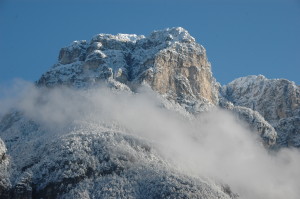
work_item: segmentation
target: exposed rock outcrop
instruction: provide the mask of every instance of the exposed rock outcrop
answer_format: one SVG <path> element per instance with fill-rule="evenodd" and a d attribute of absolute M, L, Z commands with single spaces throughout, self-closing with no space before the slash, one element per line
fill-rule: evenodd
<path fill-rule="evenodd" d="M 251 76 L 238 78 L 222 88 L 221 92 L 223 96 L 237 106 L 247 107 L 258 112 L 274 127 L 278 134 L 278 147 L 283 146 L 289 146 L 300 147 L 300 133 L 299 131 L 300 127 L 299 123 L 300 111 L 300 87 L 293 82 L 283 79 L 268 79 L 261 75 L 257 76 Z"/>
<path fill-rule="evenodd" d="M 266 148 L 273 148 L 276 143 L 277 137 L 277 133 L 275 130 L 258 112 L 246 107 L 240 106 L 235 106 L 230 102 L 225 99 L 221 96 L 220 97 L 220 107 L 230 111 L 236 115 L 238 119 L 244 121 L 247 126 L 254 132 L 258 133 L 258 134 L 262 139 L 263 143 Z"/>
<path fill-rule="evenodd" d="M 7 155 L 7 150 L 3 141 L 0 138 L 0 198 L 9 198 L 9 196 L 11 185 L 9 177 L 9 159 Z"/>

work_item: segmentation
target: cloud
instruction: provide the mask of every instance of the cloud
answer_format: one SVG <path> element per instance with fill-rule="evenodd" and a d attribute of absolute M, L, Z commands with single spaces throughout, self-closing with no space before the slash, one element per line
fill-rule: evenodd
<path fill-rule="evenodd" d="M 263 147 L 255 133 L 244 127 L 231 113 L 217 108 L 209 113 L 205 113 L 196 118 L 191 117 L 187 118 L 177 112 L 181 111 L 164 108 L 163 99 L 154 92 L 148 89 L 143 89 L 134 94 L 127 91 L 118 91 L 102 87 L 94 88 L 87 90 L 74 90 L 63 87 L 51 89 L 43 88 L 37 88 L 31 84 L 23 82 L 12 87 L 11 94 L 1 100 L 0 104 L 6 107 L 7 101 L 11 98 L 9 107 L 13 107 L 23 112 L 26 116 L 50 129 L 63 129 L 71 125 L 90 123 L 99 124 L 141 137 L 154 143 L 161 155 L 170 161 L 179 169 L 188 175 L 209 177 L 228 184 L 234 192 L 238 193 L 243 198 L 273 198 L 285 198 L 296 199 L 300 194 L 300 154 L 298 149 L 283 149 L 277 152 L 269 152 Z M 169 104 L 169 107 L 179 108 L 173 104 Z"/>
<path fill-rule="evenodd" d="M 15 79 L 5 84 L 0 85 L 0 117 L 15 108 L 16 104 L 21 100 L 23 100 L 24 96 L 25 93 L 29 90 L 33 90 L 33 86 L 32 83 L 19 79 Z"/>

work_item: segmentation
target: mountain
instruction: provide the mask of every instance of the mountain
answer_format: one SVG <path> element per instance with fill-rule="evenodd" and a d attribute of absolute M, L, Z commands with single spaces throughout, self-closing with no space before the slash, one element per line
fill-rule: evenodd
<path fill-rule="evenodd" d="M 231 190 L 231 186 L 214 175 L 205 176 L 186 171 L 185 167 L 189 168 L 188 159 L 190 155 L 188 149 L 207 137 L 206 133 L 198 135 L 191 127 L 200 119 L 204 120 L 197 128 L 205 127 L 208 122 L 202 117 L 220 108 L 234 114 L 235 120 L 260 136 L 259 142 L 265 151 L 287 147 L 299 147 L 299 108 L 300 96 L 299 87 L 287 80 L 269 80 L 262 76 L 252 76 L 240 78 L 222 87 L 212 75 L 211 66 L 207 58 L 205 49 L 183 28 L 177 27 L 153 32 L 148 36 L 129 34 L 98 34 L 89 41 L 76 41 L 60 50 L 58 60 L 35 84 L 25 92 L 25 96 L 13 110 L 2 117 L 0 125 L 0 198 L 237 198 L 238 194 Z M 187 149 L 184 159 L 177 164 L 175 156 L 179 156 Z M 178 146 L 183 142 L 189 143 L 183 149 Z M 206 165 L 205 161 L 201 159 L 200 164 Z M 179 131 L 181 136 L 176 137 Z"/>
<path fill-rule="evenodd" d="M 218 102 L 218 85 L 212 76 L 210 63 L 208 62 L 205 49 L 195 41 L 195 40 L 187 31 L 182 28 L 173 28 L 162 31 L 154 31 L 149 37 L 133 35 L 121 34 L 116 35 L 102 34 L 94 36 L 90 42 L 82 41 L 75 41 L 69 46 L 61 49 L 58 63 L 56 64 L 38 80 L 37 85 L 44 85 L 49 87 L 61 84 L 68 85 L 78 88 L 90 86 L 101 80 L 107 80 L 114 88 L 122 87 L 134 91 L 140 85 L 145 83 L 151 86 L 153 90 L 164 96 L 168 99 L 173 100 L 184 106 L 189 108 L 191 112 L 198 112 L 208 106 L 216 105 Z"/>
<path fill-rule="evenodd" d="M 72 128 L 62 134 L 51 137 L 35 124 L 19 115 L 18 124 L 14 124 L 14 129 L 5 131 L 4 139 L 7 141 L 8 151 L 12 162 L 10 179 L 12 186 L 9 197 L 14 198 L 198 198 L 202 197 L 207 198 L 231 198 L 221 185 L 201 178 L 193 178 L 185 175 L 177 171 L 158 154 L 148 142 L 126 134 L 118 129 L 110 128 L 95 124 L 87 124 L 81 127 Z M 6 189 L 11 186 L 7 178 L 4 178 L 1 187 L 4 191 L 0 192 L 2 197 L 8 196 Z M 7 159 L 0 165 L 4 176 L 7 169 Z"/>
<path fill-rule="evenodd" d="M 135 92 L 140 85 L 147 84 L 155 91 L 167 99 L 179 104 L 186 109 L 189 113 L 196 114 L 209 110 L 219 104 L 219 90 L 220 86 L 212 75 L 210 62 L 209 64 L 204 47 L 198 44 L 192 36 L 184 29 L 179 27 L 151 33 L 149 37 L 124 34 L 113 35 L 105 34 L 101 34 L 94 36 L 90 42 L 84 41 L 75 41 L 69 46 L 61 49 L 58 62 L 37 81 L 38 86 L 44 86 L 51 87 L 59 85 L 67 85 L 77 88 L 82 88 L 91 86 L 100 81 L 104 81 L 114 88 Z M 276 141 L 276 132 L 259 114 L 249 110 L 235 108 L 235 112 L 241 119 L 246 121 L 254 131 L 258 131 L 263 139 L 266 146 L 272 146 Z"/>
<path fill-rule="evenodd" d="M 82 41 L 75 41 L 69 46 L 61 49 L 58 62 L 35 83 L 38 91 L 28 92 L 31 99 L 30 103 L 4 116 L 0 124 L 1 137 L 5 143 L 7 150 L 2 150 L 3 157 L 8 157 L 4 163 L 3 175 L 7 169 L 9 175 L 3 183 L 1 197 L 9 196 L 13 198 L 232 198 L 236 196 L 228 186 L 208 178 L 187 175 L 171 163 L 165 159 L 152 143 L 131 133 L 126 124 L 122 125 L 107 119 L 109 113 L 103 117 L 105 121 L 93 121 L 98 115 L 93 113 L 91 117 L 82 116 L 77 114 L 78 118 L 73 118 L 71 114 L 67 116 L 72 118 L 60 123 L 62 111 L 78 110 L 73 106 L 65 110 L 67 104 L 62 105 L 58 103 L 49 110 L 45 107 L 57 100 L 52 97 L 57 95 L 55 88 L 66 86 L 83 91 L 67 97 L 70 101 L 82 94 L 78 107 L 89 100 L 86 96 L 99 85 L 105 85 L 112 90 L 108 92 L 121 92 L 125 96 L 134 94 L 144 85 L 148 85 L 159 94 L 159 107 L 172 111 L 178 112 L 186 118 L 192 117 L 186 110 L 192 113 L 198 113 L 211 108 L 218 103 L 218 85 L 213 77 L 206 57 L 205 50 L 201 45 L 197 44 L 187 31 L 181 28 L 173 28 L 151 33 L 150 37 L 122 34 L 116 35 L 102 34 L 96 35 L 90 42 Z M 72 91 L 65 89 L 59 102 L 63 103 L 64 94 Z M 87 105 L 77 112 L 86 113 L 86 107 L 93 109 Z"/>
<path fill-rule="evenodd" d="M 278 134 L 276 144 L 279 147 L 300 147 L 300 86 L 295 85 L 295 83 L 284 79 L 268 79 L 261 75 L 257 76 L 251 76 L 238 78 L 222 88 L 222 92 L 224 97 L 235 105 L 249 108 L 260 113 L 266 121 L 273 126 Z"/>

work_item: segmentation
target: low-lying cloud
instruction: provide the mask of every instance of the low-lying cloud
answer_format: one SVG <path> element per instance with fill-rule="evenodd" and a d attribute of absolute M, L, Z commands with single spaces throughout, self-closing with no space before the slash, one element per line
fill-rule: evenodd
<path fill-rule="evenodd" d="M 184 172 L 189 175 L 210 177 L 227 184 L 242 198 L 249 198 L 264 199 L 268 198 L 277 199 L 287 198 L 294 199 L 298 198 L 300 194 L 300 154 L 298 149 L 283 149 L 275 153 L 268 152 L 262 145 L 259 137 L 248 129 L 229 112 L 218 109 L 203 114 L 196 118 L 187 118 L 175 111 L 163 108 L 161 98 L 152 91 L 144 89 L 135 95 L 129 92 L 112 90 L 104 87 L 95 88 L 87 90 L 74 90 L 62 87 L 50 89 L 38 88 L 28 83 L 20 83 L 12 89 L 12 93 L 18 92 L 18 94 L 12 94 L 2 97 L 0 104 L 1 114 L 13 108 L 21 111 L 28 117 L 49 129 L 63 128 L 74 123 L 74 121 L 85 121 L 97 123 L 117 124 L 125 129 L 127 133 L 138 136 L 156 143 L 161 155 L 173 162 Z"/>

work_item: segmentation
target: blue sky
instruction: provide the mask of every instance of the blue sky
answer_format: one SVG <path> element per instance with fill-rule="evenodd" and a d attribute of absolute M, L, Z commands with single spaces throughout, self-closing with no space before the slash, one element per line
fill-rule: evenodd
<path fill-rule="evenodd" d="M 104 0 L 100 1 L 92 0 L 50 0 L 0 0 L 0 84 L 6 84 L 15 78 L 19 78 L 34 82 L 44 72 L 56 62 L 60 48 L 65 46 L 76 40 L 90 40 L 93 35 L 100 33 L 131 33 L 148 35 L 152 31 L 169 27 L 180 26 L 188 30 L 193 37 L 206 48 L 208 57 L 212 65 L 213 74 L 221 84 L 225 84 L 240 76 L 262 74 L 269 78 L 284 78 L 294 81 L 300 85 L 300 0 L 208 0 L 204 1 L 198 0 Z"/>

